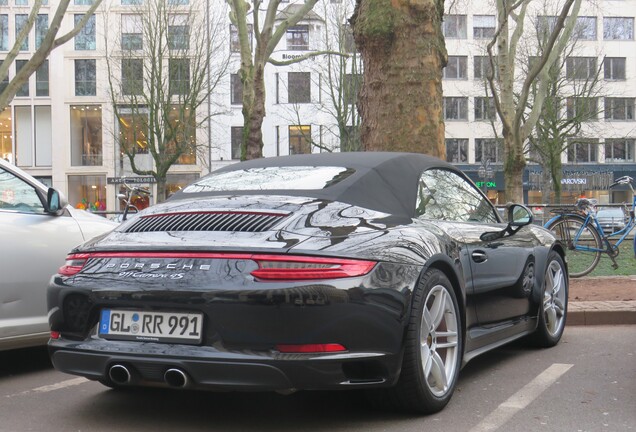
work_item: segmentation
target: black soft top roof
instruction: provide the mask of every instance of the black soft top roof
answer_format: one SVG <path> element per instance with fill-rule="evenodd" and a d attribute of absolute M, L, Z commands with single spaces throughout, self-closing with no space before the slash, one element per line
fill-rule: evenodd
<path fill-rule="evenodd" d="M 170 200 L 188 199 L 212 196 L 243 195 L 273 195 L 304 196 L 342 202 L 395 215 L 410 217 L 414 216 L 418 179 L 424 170 L 434 167 L 448 169 L 465 176 L 453 166 L 439 159 L 421 154 L 381 152 L 346 152 L 297 155 L 257 159 L 233 164 L 214 171 L 211 175 L 219 173 L 246 169 L 282 166 L 329 166 L 353 168 L 355 173 L 328 187 L 320 189 L 218 191 L 206 191 L 190 193 L 179 192 L 173 195 Z"/>

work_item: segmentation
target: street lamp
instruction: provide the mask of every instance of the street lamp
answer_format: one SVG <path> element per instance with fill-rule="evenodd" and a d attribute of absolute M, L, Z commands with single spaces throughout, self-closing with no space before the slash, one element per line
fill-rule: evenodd
<path fill-rule="evenodd" d="M 488 180 L 494 177 L 494 172 L 490 164 L 490 159 L 482 159 L 481 165 L 478 170 L 478 174 L 481 180 L 482 179 L 484 193 L 487 197 L 488 187 Z"/>

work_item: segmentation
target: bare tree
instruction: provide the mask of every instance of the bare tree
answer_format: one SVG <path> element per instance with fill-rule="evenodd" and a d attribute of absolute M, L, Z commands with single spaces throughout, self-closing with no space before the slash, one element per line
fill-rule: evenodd
<path fill-rule="evenodd" d="M 550 32 L 541 54 L 529 70 L 522 82 L 520 88 L 515 87 L 517 75 L 515 69 L 518 62 L 517 54 L 520 40 L 524 34 L 528 8 L 532 0 L 518 0 L 514 1 L 496 0 L 496 7 L 499 26 L 492 40 L 487 46 L 491 67 L 487 78 L 498 115 L 501 120 L 504 151 L 504 171 L 506 199 L 510 201 L 523 202 L 522 176 L 526 163 L 524 151 L 524 144 L 537 124 L 548 90 L 550 80 L 549 71 L 563 52 L 574 29 L 582 0 L 565 0 Z M 531 88 L 536 85 L 536 92 L 532 95 Z M 531 107 L 528 111 L 530 97 L 533 96 Z M 496 54 L 493 49 L 496 45 Z"/>
<path fill-rule="evenodd" d="M 548 70 L 548 85 L 543 105 L 533 133 L 528 136 L 528 150 L 529 160 L 539 163 L 543 169 L 542 193 L 545 204 L 551 202 L 551 194 L 554 193 L 554 203 L 561 203 L 562 154 L 587 135 L 584 125 L 592 125 L 600 113 L 598 98 L 602 91 L 602 78 L 603 64 L 597 62 L 597 57 L 576 57 L 581 40 L 590 32 L 596 33 L 595 22 L 583 21 L 576 25 L 572 34 L 561 55 Z M 548 39 L 550 23 L 554 18 L 546 14 L 536 22 L 537 33 L 536 56 L 529 56 L 529 60 L 539 58 Z M 530 101 L 535 100 L 539 86 L 536 81 L 530 88 Z"/>
<path fill-rule="evenodd" d="M 71 31 L 61 36 L 56 37 L 71 0 L 60 0 L 52 20 L 45 35 L 36 51 L 22 68 L 16 71 L 15 75 L 0 93 L 0 112 L 5 109 L 15 96 L 16 92 L 27 82 L 29 78 L 44 62 L 48 57 L 51 51 L 67 42 L 79 33 L 88 21 L 100 4 L 102 0 L 95 0 L 83 17 L 74 27 Z M 10 67 L 15 61 L 20 49 L 34 25 L 43 2 L 42 0 L 36 0 L 27 18 L 20 30 L 12 47 L 0 65 L 0 82 L 7 79 Z"/>
<path fill-rule="evenodd" d="M 420 152 L 444 158 L 444 124 L 442 112 L 442 70 L 447 60 L 446 49 L 441 27 L 444 4 L 443 0 L 357 0 L 354 14 L 351 19 L 356 44 L 362 56 L 364 67 L 364 77 L 358 104 L 362 119 L 361 128 L 361 138 L 366 150 L 384 150 Z"/>
<path fill-rule="evenodd" d="M 231 9 L 230 18 L 233 25 L 236 30 L 241 59 L 239 74 L 243 89 L 243 105 L 242 109 L 244 120 L 243 137 L 241 149 L 241 160 L 253 159 L 262 157 L 262 125 L 265 114 L 265 93 L 264 70 L 267 63 L 279 66 L 294 64 L 315 56 L 327 54 L 340 54 L 323 51 L 311 51 L 288 60 L 279 61 L 270 57 L 290 27 L 294 26 L 304 18 L 312 9 L 318 0 L 305 0 L 288 6 L 283 10 L 278 10 L 282 0 L 270 0 L 263 11 L 263 0 L 226 0 Z M 256 46 L 252 49 L 252 39 Z M 250 23 L 247 19 L 251 16 Z"/>
<path fill-rule="evenodd" d="M 119 144 L 120 168 L 125 167 L 137 175 L 153 176 L 157 183 L 157 202 L 164 200 L 166 192 L 166 176 L 174 164 L 195 164 L 202 140 L 199 132 L 208 119 L 208 97 L 226 71 L 229 58 L 220 61 L 216 59 L 214 69 L 211 69 L 208 54 L 220 51 L 225 42 L 221 37 L 220 20 L 211 20 L 212 30 L 206 31 L 206 17 L 205 2 L 192 0 L 187 7 L 168 0 L 146 1 L 122 17 L 119 39 L 113 42 L 106 33 L 107 66 L 109 74 L 109 91 L 117 125 L 114 132 L 115 142 Z"/>

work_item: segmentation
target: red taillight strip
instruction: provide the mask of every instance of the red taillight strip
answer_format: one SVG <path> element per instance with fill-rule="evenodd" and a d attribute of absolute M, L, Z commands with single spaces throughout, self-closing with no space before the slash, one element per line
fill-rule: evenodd
<path fill-rule="evenodd" d="M 250 274 L 259 280 L 276 281 L 328 279 L 352 277 L 365 275 L 371 271 L 377 262 L 371 261 L 333 258 L 319 257 L 311 257 L 292 255 L 279 255 L 236 253 L 202 252 L 97 252 L 93 253 L 71 254 L 67 257 L 65 265 L 59 269 L 58 273 L 64 276 L 71 276 L 79 273 L 86 262 L 92 258 L 160 258 L 164 259 L 179 258 L 204 259 L 238 259 L 255 261 L 260 267 L 256 270 Z M 294 267 L 285 267 L 286 264 Z"/>
<path fill-rule="evenodd" d="M 301 345 L 281 344 L 276 345 L 277 350 L 282 353 L 322 353 L 343 352 L 348 350 L 342 345 L 335 343 L 330 343 L 326 344 L 305 344 Z"/>

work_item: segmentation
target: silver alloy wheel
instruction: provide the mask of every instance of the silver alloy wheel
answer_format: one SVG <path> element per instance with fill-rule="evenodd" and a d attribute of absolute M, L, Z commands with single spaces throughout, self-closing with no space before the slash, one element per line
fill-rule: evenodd
<path fill-rule="evenodd" d="M 550 262 L 547 270 L 544 285 L 543 309 L 547 332 L 552 336 L 558 335 L 564 324 L 565 320 L 566 294 L 564 269 L 559 262 L 554 260 Z"/>
<path fill-rule="evenodd" d="M 421 357 L 423 372 L 426 383 L 433 395 L 439 397 L 445 395 L 450 389 L 456 373 L 458 352 L 458 339 L 459 317 L 452 298 L 446 288 L 441 285 L 436 285 L 430 291 L 427 296 L 423 311 L 420 334 Z"/>

